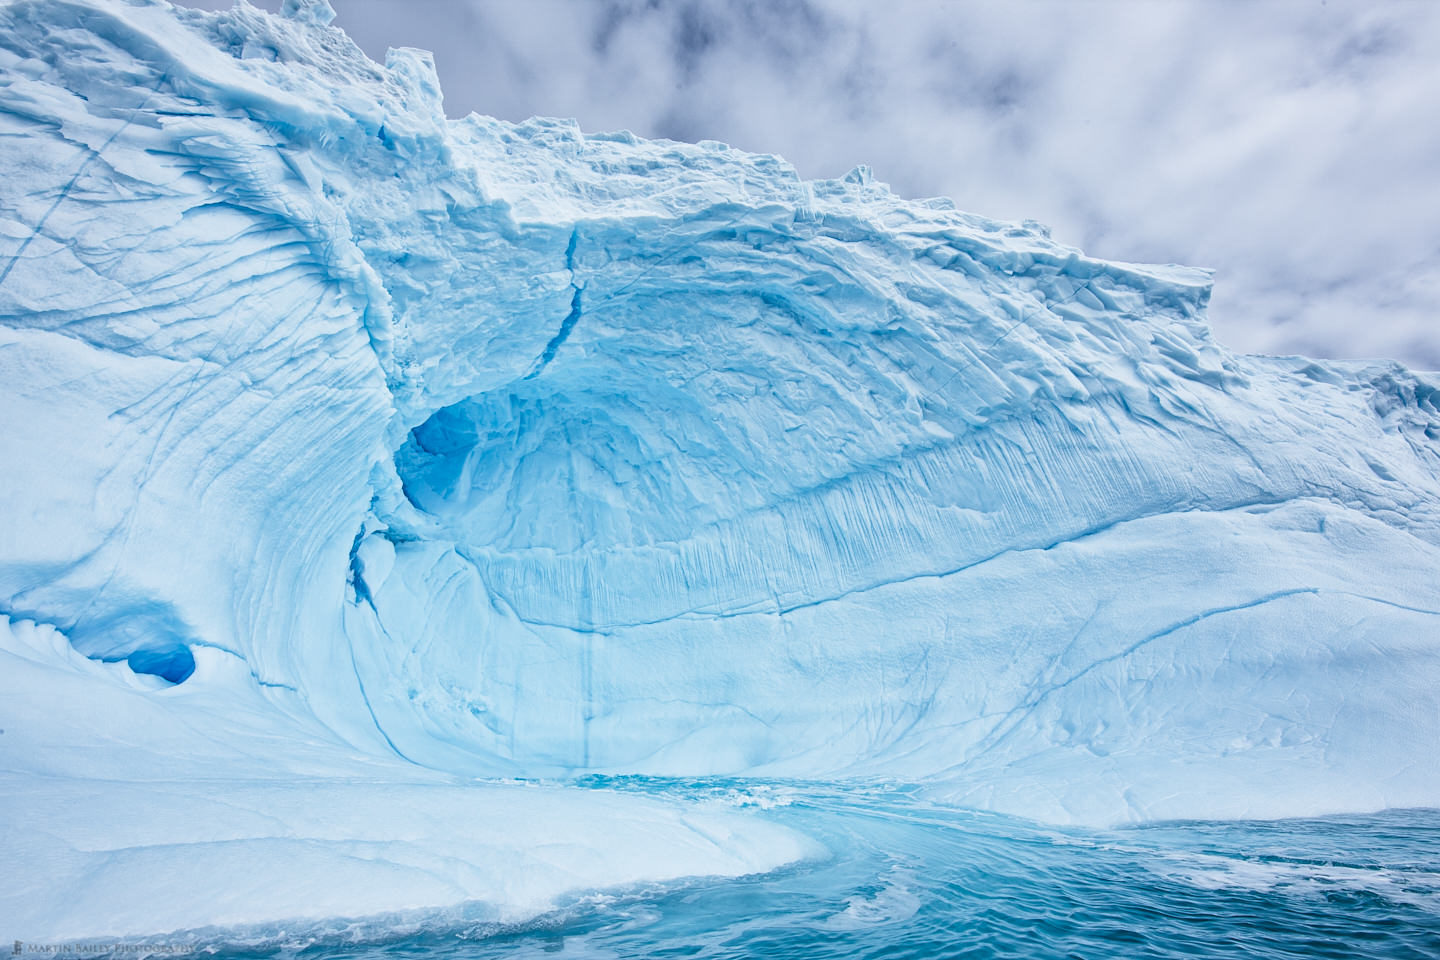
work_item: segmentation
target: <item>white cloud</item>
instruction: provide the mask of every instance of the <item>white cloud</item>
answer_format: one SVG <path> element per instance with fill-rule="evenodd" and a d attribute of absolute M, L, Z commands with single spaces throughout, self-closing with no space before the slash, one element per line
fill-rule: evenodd
<path fill-rule="evenodd" d="M 1115 0 L 958 3 L 921 0 L 627 0 L 587 3 L 564 0 L 334 0 L 341 24 L 376 58 L 391 44 L 434 48 L 452 116 L 474 109 L 517 121 L 533 114 L 574 116 L 589 130 L 628 128 L 641 135 L 716 139 L 789 158 L 806 176 L 836 176 L 864 161 L 905 196 L 946 195 L 978 214 L 1049 222 L 1058 238 L 1108 258 L 1193 263 L 1218 270 L 1211 319 L 1219 337 L 1235 349 L 1345 357 L 1391 356 L 1439 369 L 1440 203 L 1440 3 L 1146 2 Z"/>

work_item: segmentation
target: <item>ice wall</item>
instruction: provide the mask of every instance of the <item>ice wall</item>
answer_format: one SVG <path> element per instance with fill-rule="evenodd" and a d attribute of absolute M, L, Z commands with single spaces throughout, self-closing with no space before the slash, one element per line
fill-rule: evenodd
<path fill-rule="evenodd" d="M 4 394 L 0 613 L 53 626 L 80 652 L 187 685 L 211 680 L 217 662 L 288 724 L 315 725 L 350 752 L 462 775 L 564 776 L 585 771 L 922 778 L 956 801 L 1055 820 L 1291 814 L 1440 802 L 1440 583 L 1440 382 L 1398 367 L 1235 356 L 1213 341 L 1203 319 L 1210 278 L 1198 270 L 1100 262 L 1053 241 L 1039 225 L 1001 223 L 893 195 L 861 166 L 842 180 L 805 182 L 782 160 L 726 148 L 582 133 L 569 121 L 446 120 L 429 56 L 405 49 L 374 65 L 310 2 L 274 18 L 246 5 L 216 15 L 116 0 L 15 0 L 0 9 L 0 390 Z"/>

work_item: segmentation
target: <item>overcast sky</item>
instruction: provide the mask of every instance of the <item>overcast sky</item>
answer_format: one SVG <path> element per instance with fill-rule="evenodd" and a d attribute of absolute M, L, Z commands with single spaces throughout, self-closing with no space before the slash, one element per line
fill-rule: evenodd
<path fill-rule="evenodd" d="M 1440 366 L 1440 2 L 1111 0 L 975 2 L 923 0 L 332 0 L 341 26 L 378 61 L 390 45 L 433 49 L 452 117 L 476 111 L 515 121 L 537 114 L 574 117 L 589 131 L 628 129 L 642 136 L 720 140 L 748 150 L 782 154 L 807 177 L 835 177 L 861 162 L 905 197 L 945 195 L 976 214 L 1049 223 L 1057 239 L 1109 259 L 1187 263 L 1217 270 L 1210 319 L 1220 339 L 1235 350 L 1340 357 L 1395 356 L 1421 368 Z M 192 6 L 229 7 L 229 0 L 190 0 Z"/>

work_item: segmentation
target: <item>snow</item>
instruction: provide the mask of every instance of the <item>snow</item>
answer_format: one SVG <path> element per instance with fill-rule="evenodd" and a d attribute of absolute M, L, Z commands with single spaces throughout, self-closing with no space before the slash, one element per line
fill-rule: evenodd
<path fill-rule="evenodd" d="M 806 841 L 749 812 L 699 811 L 678 801 L 494 780 L 601 773 L 906 778 L 949 801 L 1060 822 L 1291 815 L 1440 803 L 1440 582 L 1440 380 L 1397 366 L 1232 355 L 1209 336 L 1205 271 L 1097 261 L 1052 240 L 1041 225 L 992 222 L 937 200 L 902 200 L 860 167 L 841 180 L 805 182 L 781 159 L 726 148 L 582 133 L 571 121 L 445 120 L 429 55 L 401 49 L 374 65 L 310 1 L 277 18 L 244 4 L 213 14 L 121 0 L 16 0 L 0 8 L 0 443 L 0 630 L 5 903 L 31 939 L 279 920 L 295 894 L 226 887 L 224 877 L 294 859 L 294 841 L 307 844 L 304 876 L 339 878 L 312 917 L 479 901 L 518 917 L 571 890 L 708 873 L 752 873 L 806 855 Z"/>
<path fill-rule="evenodd" d="M 258 688 L 237 657 L 211 649 L 197 650 L 195 675 L 178 685 L 78 655 L 54 628 L 0 617 L 0 695 L 4 704 L 1 846 L 11 865 L 0 879 L 0 916 L 17 937 L 40 944 L 93 937 L 125 937 L 220 926 L 273 937 L 277 923 L 297 936 L 324 928 L 326 921 L 475 904 L 466 919 L 502 923 L 530 919 L 577 891 L 709 875 L 749 875 L 824 851 L 792 830 L 707 803 L 681 803 L 604 790 L 520 782 L 464 782 L 405 764 L 362 755 L 313 722 L 287 714 L 289 691 Z"/>

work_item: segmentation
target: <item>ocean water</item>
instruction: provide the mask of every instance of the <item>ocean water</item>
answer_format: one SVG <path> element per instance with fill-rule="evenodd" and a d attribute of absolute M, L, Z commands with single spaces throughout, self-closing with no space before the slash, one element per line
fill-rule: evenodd
<path fill-rule="evenodd" d="M 621 778 L 587 780 L 589 786 L 696 797 L 750 809 L 811 834 L 829 854 L 773 873 L 734 880 L 700 880 L 579 897 L 545 916 L 517 926 L 487 922 L 479 906 L 440 913 L 376 918 L 306 930 L 207 931 L 184 938 L 187 947 L 221 957 L 370 958 L 805 958 L 1248 958 L 1440 958 L 1440 809 L 1270 822 L 1184 822 L 1102 831 L 1053 827 L 928 803 L 914 790 L 893 786 L 846 787 L 730 780 L 684 781 Z"/>

